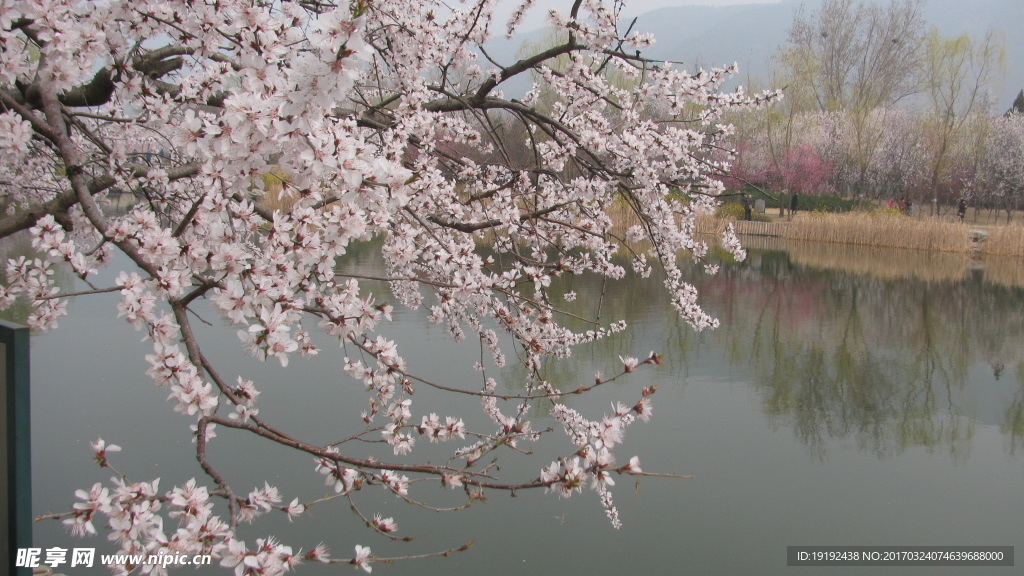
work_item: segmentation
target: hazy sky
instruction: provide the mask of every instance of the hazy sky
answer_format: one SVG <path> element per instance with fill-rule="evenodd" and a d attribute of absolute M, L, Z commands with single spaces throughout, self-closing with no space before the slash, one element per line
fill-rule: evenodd
<path fill-rule="evenodd" d="M 638 0 L 626 3 L 627 9 L 631 11 L 644 12 L 663 7 L 686 5 L 722 6 L 726 5 L 745 4 L 777 3 L 782 0 Z"/>
<path fill-rule="evenodd" d="M 777 3 L 782 0 L 625 0 L 625 7 L 624 17 L 633 17 L 659 8 L 686 5 L 723 6 L 727 5 Z M 558 8 L 563 11 L 568 11 L 572 4 L 572 0 L 537 0 L 524 22 L 524 26 L 519 29 L 525 31 L 537 28 L 543 25 L 548 10 L 553 7 Z M 511 13 L 520 2 L 515 0 L 502 0 L 498 6 L 496 13 L 502 18 Z"/>
<path fill-rule="evenodd" d="M 625 2 L 626 8 L 626 14 L 630 16 L 638 15 L 658 8 L 675 6 L 688 5 L 719 6 L 742 4 L 752 4 L 777 3 L 782 0 L 640 0 L 628 1 Z M 552 0 L 543 0 L 545 3 L 552 2 Z"/>

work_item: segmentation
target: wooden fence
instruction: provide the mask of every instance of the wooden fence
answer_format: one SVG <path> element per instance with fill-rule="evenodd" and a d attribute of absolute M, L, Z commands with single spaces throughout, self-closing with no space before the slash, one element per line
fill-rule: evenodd
<path fill-rule="evenodd" d="M 734 229 L 737 234 L 757 236 L 782 237 L 788 223 L 778 222 L 764 222 L 739 220 L 734 222 Z"/>

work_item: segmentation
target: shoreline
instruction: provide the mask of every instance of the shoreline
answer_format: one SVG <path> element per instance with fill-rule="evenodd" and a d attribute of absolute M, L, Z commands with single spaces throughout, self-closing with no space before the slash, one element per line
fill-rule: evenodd
<path fill-rule="evenodd" d="M 701 218 L 698 227 L 700 233 L 720 233 L 728 223 L 732 223 L 737 235 L 742 237 L 763 236 L 833 244 L 919 250 L 934 252 L 999 255 L 1024 257 L 1024 226 L 1012 224 L 1006 225 L 978 225 L 931 218 L 916 218 L 883 213 L 856 212 L 852 213 L 798 213 L 792 221 L 775 219 L 757 221 L 729 220 L 707 217 Z"/>

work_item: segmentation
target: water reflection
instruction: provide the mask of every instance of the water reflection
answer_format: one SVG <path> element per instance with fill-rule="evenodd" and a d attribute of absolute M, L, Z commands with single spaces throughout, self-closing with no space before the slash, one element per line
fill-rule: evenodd
<path fill-rule="evenodd" d="M 374 511 L 401 519 L 404 534 L 417 536 L 409 546 L 367 540 L 361 528 L 345 521 L 347 507 L 325 508 L 291 523 L 281 517 L 244 529 L 246 539 L 289 534 L 288 542 L 309 548 L 330 535 L 341 557 L 355 543 L 368 543 L 381 555 L 421 553 L 479 540 L 471 552 L 448 559 L 380 567 L 382 574 L 422 573 L 513 575 L 531 573 L 789 574 L 783 563 L 786 545 L 983 543 L 1011 545 L 1021 526 L 1019 450 L 1024 449 L 1024 376 L 1021 284 L 1002 280 L 1023 275 L 966 261 L 946 265 L 919 255 L 800 247 L 784 250 L 761 248 L 742 264 L 727 264 L 715 278 L 692 271 L 707 310 L 721 319 L 721 328 L 697 335 L 678 320 L 657 278 L 604 285 L 578 278 L 560 280 L 579 295 L 568 310 L 584 318 L 627 319 L 629 332 L 575 350 L 571 358 L 545 366 L 544 376 L 566 390 L 590 383 L 594 371 L 615 372 L 620 354 L 665 353 L 665 367 L 647 367 L 588 396 L 564 398 L 587 415 L 598 416 L 615 400 L 634 398 L 637 387 L 658 383 L 653 420 L 630 432 L 622 454 L 640 454 L 646 469 L 697 476 L 686 483 L 645 481 L 639 491 L 625 481 L 615 488 L 626 528 L 613 532 L 591 492 L 567 501 L 533 492 L 514 499 L 496 496 L 456 517 L 410 512 L 409 507 L 382 499 L 370 501 Z M 148 346 L 115 314 L 116 293 L 76 299 L 60 330 L 33 338 L 34 507 L 37 514 L 68 508 L 76 491 L 110 475 L 93 464 L 87 443 L 99 436 L 125 446 L 118 465 L 135 479 L 162 478 L 161 487 L 200 477 L 185 419 L 160 403 L 166 394 L 152 387 L 141 358 Z M 261 379 L 266 417 L 287 424 L 289 433 L 327 443 L 347 434 L 366 398 L 341 372 L 337 354 L 281 366 L 249 362 L 231 328 L 201 325 L 196 330 L 226 371 Z M 260 486 L 266 478 L 292 496 L 320 495 L 324 489 L 309 460 L 224 431 L 210 447 L 223 470 L 238 486 Z M 390 328 L 411 365 L 428 377 L 464 388 L 479 387 L 478 374 L 470 369 L 480 350 L 451 344 L 442 327 L 425 325 L 425 312 L 399 309 Z M 529 477 L 565 450 L 568 442 L 555 437 L 531 459 L 523 455 L 502 456 L 502 472 L 513 478 Z M 442 398 L 422 388 L 415 398 L 420 410 L 478 414 L 477 401 Z M 114 546 L 99 539 L 72 540 L 58 523 L 40 523 L 34 534 L 43 546 Z M 381 273 L 380 253 L 373 245 L 352 245 L 346 261 L 349 272 Z M 363 290 L 388 301 L 386 285 L 367 282 Z M 300 574 L 337 573 L 335 568 L 305 565 Z M 500 379 L 512 386 L 523 377 L 510 367 Z M 538 405 L 536 427 L 555 425 Z M 426 499 L 447 498 L 448 492 L 423 492 Z M 960 574 L 956 568 L 928 574 Z"/>
<path fill-rule="evenodd" d="M 1011 454 L 1024 447 L 1024 283 L 1024 266 L 1009 260 L 977 261 L 966 255 L 880 249 L 749 238 L 750 258 L 739 264 L 718 253 L 724 265 L 718 275 L 709 278 L 693 266 L 692 273 L 705 308 L 722 322 L 720 328 L 698 334 L 677 319 L 657 275 L 649 280 L 635 278 L 616 284 L 568 278 L 555 287 L 578 294 L 572 303 L 556 303 L 578 318 L 625 319 L 633 328 L 624 334 L 575 351 L 573 360 L 548 363 L 542 376 L 566 390 L 587 383 L 593 371 L 609 369 L 609 361 L 626 352 L 641 356 L 651 349 L 664 353 L 668 370 L 683 382 L 695 373 L 729 381 L 744 376 L 759 396 L 762 411 L 776 428 L 790 428 L 813 456 L 824 460 L 830 439 L 849 439 L 861 450 L 887 459 L 914 447 L 947 453 L 955 463 L 968 460 L 977 424 L 997 426 L 1006 437 Z M 504 373 L 506 382 L 524 382 L 526 377 L 514 365 Z M 367 253 L 358 261 L 361 271 L 382 265 Z M 562 318 L 579 331 L 593 327 L 585 322 Z M 546 414 L 546 406 L 539 406 L 534 416 Z M 571 396 L 564 400 L 571 405 L 579 400 Z"/>
<path fill-rule="evenodd" d="M 764 410 L 777 426 L 790 426 L 811 452 L 823 458 L 826 438 L 850 438 L 861 448 L 883 457 L 901 453 L 911 446 L 947 451 L 956 462 L 968 458 L 976 422 L 998 425 L 1008 437 L 1011 452 L 1021 447 L 1024 429 L 1024 366 L 1021 361 L 1024 344 L 1024 289 L 1006 280 L 1020 277 L 1019 271 L 993 267 L 995 281 L 990 281 L 989 268 L 981 268 L 965 257 L 802 244 L 788 251 L 755 251 L 747 264 L 726 266 L 720 275 L 700 285 L 707 307 L 722 319 L 722 328 L 703 337 L 728 351 L 729 362 L 749 368 Z"/>
<path fill-rule="evenodd" d="M 575 351 L 573 360 L 548 363 L 543 376 L 565 390 L 588 383 L 594 371 L 614 369 L 608 362 L 623 353 L 641 355 L 652 349 L 663 353 L 670 372 L 683 382 L 696 373 L 731 380 L 744 377 L 759 396 L 761 409 L 775 428 L 789 428 L 815 457 L 826 458 L 828 439 L 851 439 L 859 449 L 888 458 L 915 446 L 948 453 L 956 463 L 967 460 L 977 423 L 998 427 L 1012 455 L 1024 447 L 1024 266 L 1014 260 L 972 260 L 969 256 L 797 242 L 766 238 L 746 238 L 751 257 L 739 264 L 720 253 L 722 272 L 706 277 L 694 264 L 692 272 L 704 307 L 722 322 L 719 329 L 697 334 L 678 320 L 657 277 L 607 284 L 567 277 L 556 288 L 577 293 L 574 302 L 556 303 L 578 318 L 625 319 L 634 329 Z M 384 268 L 376 243 L 351 245 L 345 272 L 377 274 Z M 27 238 L 18 237 L 1 245 L 3 258 L 32 254 Z M 22 323 L 29 311 L 21 301 L 3 317 Z M 502 375 L 513 386 L 526 380 L 514 363 Z M 386 284 L 367 282 L 363 289 L 387 300 Z M 75 279 L 61 273 L 59 283 L 63 292 L 73 290 Z M 593 325 L 567 318 L 576 330 L 589 330 Z M 540 405 L 534 416 L 543 417 L 548 407 Z M 413 313 L 406 321 L 419 322 Z M 230 337 L 224 345 L 235 347 Z"/>

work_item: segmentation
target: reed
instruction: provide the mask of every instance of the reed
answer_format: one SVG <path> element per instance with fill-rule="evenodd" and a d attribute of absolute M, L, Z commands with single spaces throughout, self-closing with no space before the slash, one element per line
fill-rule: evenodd
<path fill-rule="evenodd" d="M 612 204 L 605 209 L 606 213 L 612 221 L 613 225 L 611 230 L 613 234 L 621 238 L 625 236 L 627 230 L 631 227 L 641 223 L 640 219 L 626 201 L 626 200 L 620 197 L 615 200 Z"/>
<path fill-rule="evenodd" d="M 979 263 L 984 275 L 985 282 L 998 285 L 1017 288 L 1024 287 L 1024 263 L 1018 255 L 1008 256 L 1010 255 L 984 254 Z"/>
<path fill-rule="evenodd" d="M 987 237 L 985 241 L 979 243 L 981 252 L 993 255 L 1001 255 L 1024 256 L 1024 226 L 1017 224 L 1009 225 L 986 227 Z"/>
<path fill-rule="evenodd" d="M 726 227 L 731 221 L 707 214 L 698 214 L 696 217 L 696 232 L 700 235 L 714 235 L 720 237 Z"/>
<path fill-rule="evenodd" d="M 785 237 L 789 239 L 851 245 L 888 247 L 945 252 L 967 253 L 973 245 L 968 236 L 969 229 L 965 224 L 929 219 L 920 219 L 878 212 L 841 214 L 819 213 L 803 214 L 786 227 Z"/>
<path fill-rule="evenodd" d="M 604 210 L 613 223 L 611 232 L 620 238 L 624 238 L 627 230 L 632 226 L 640 224 L 641 220 L 624 199 L 619 198 Z M 696 230 L 698 234 L 704 235 L 708 234 L 721 235 L 729 221 L 709 214 L 698 214 L 696 220 Z"/>
<path fill-rule="evenodd" d="M 259 204 L 273 211 L 288 212 L 297 200 L 294 195 L 286 193 L 284 184 L 288 179 L 288 174 L 275 165 L 271 167 L 269 171 L 259 175 L 263 183 L 262 192 L 258 200 Z"/>

